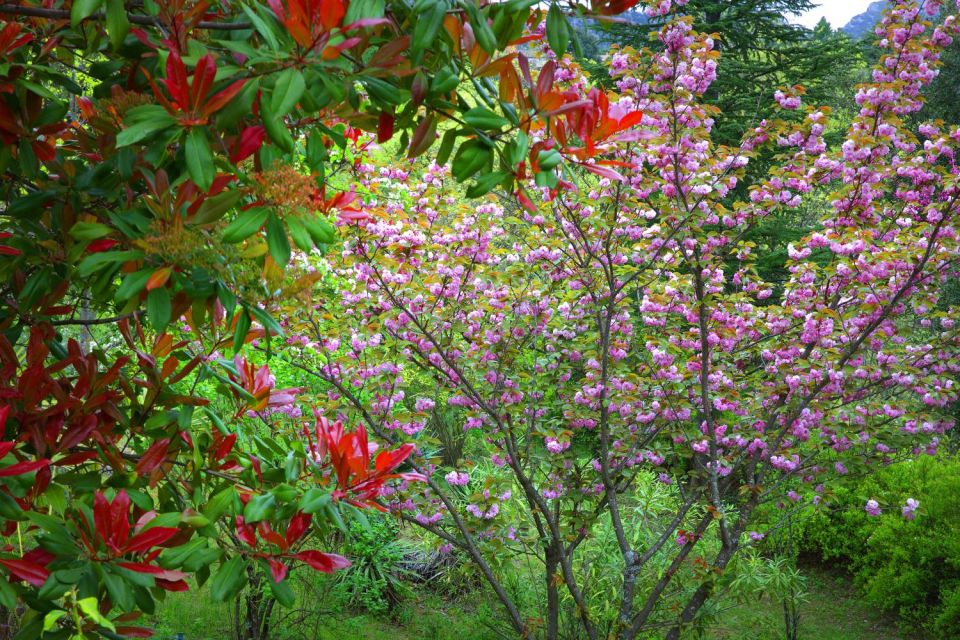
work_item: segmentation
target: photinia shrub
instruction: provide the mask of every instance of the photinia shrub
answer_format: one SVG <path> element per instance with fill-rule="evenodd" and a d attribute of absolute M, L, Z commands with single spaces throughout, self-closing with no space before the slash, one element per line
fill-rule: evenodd
<path fill-rule="evenodd" d="M 419 475 L 397 470 L 413 447 L 376 448 L 362 433 L 327 424 L 304 441 L 296 389 L 277 389 L 267 365 L 253 361 L 248 343 L 258 340 L 270 356 L 284 330 L 269 310 L 318 281 L 292 267 L 291 256 L 324 251 L 337 240 L 335 224 L 363 217 L 350 181 L 359 159 L 372 145 L 365 132 L 415 158 L 443 137 L 440 152 L 477 194 L 500 184 L 523 195 L 516 175 L 530 151 L 514 140 L 531 119 L 544 122 L 561 110 L 582 108 L 576 97 L 537 93 L 528 85 L 529 69 L 510 45 L 545 37 L 523 33 L 543 12 L 531 1 L 271 0 L 267 2 L 60 0 L 38 4 L 0 5 L 0 479 L 0 607 L 26 610 L 20 638 L 149 635 L 135 620 L 166 590 L 183 590 L 192 576 L 219 600 L 234 598 L 248 583 L 272 602 L 289 604 L 294 596 L 284 577 L 299 565 L 330 573 L 348 562 L 314 547 L 332 527 L 346 528 L 353 510 L 377 505 L 391 483 L 418 481 Z M 576 38 L 559 7 L 550 9 L 549 41 L 563 51 Z M 593 2 L 589 11 L 612 15 L 636 2 Z M 246 621 L 245 637 L 268 637 L 263 619 Z"/>

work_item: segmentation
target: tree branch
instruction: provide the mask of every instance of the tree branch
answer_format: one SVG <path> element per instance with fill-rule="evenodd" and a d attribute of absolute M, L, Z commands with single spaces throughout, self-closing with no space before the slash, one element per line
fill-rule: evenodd
<path fill-rule="evenodd" d="M 69 20 L 71 11 L 66 10 L 8 4 L 0 4 L 0 14 L 11 14 L 55 20 Z M 227 31 L 252 29 L 252 25 L 247 22 L 230 23 L 211 21 L 200 21 L 195 27 L 206 30 L 222 30 Z M 157 17 L 136 15 L 128 13 L 127 17 L 130 23 L 134 24 L 159 27 L 164 25 Z M 106 16 L 102 13 L 95 13 L 84 20 L 99 21 L 106 21 Z"/>

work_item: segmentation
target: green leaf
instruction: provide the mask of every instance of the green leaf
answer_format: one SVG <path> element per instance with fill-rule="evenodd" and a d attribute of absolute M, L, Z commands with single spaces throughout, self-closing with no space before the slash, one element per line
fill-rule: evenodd
<path fill-rule="evenodd" d="M 227 510 L 236 498 L 236 491 L 232 486 L 224 489 L 212 497 L 207 503 L 203 513 L 209 520 L 214 521 L 218 520 Z"/>
<path fill-rule="evenodd" d="M 361 19 L 370 18 L 380 18 L 384 16 L 385 4 L 384 0 L 352 0 L 349 4 L 343 21 L 344 25 L 348 25 Z"/>
<path fill-rule="evenodd" d="M 242 3 L 241 5 L 242 9 L 250 20 L 258 34 L 265 40 L 270 47 L 272 51 L 279 51 L 279 43 L 272 29 L 265 20 L 258 15 L 255 10 Z"/>
<path fill-rule="evenodd" d="M 244 521 L 249 524 L 268 519 L 273 513 L 276 506 L 276 497 L 271 493 L 265 493 L 251 498 L 244 509 Z"/>
<path fill-rule="evenodd" d="M 24 512 L 17 502 L 9 495 L 5 492 L 0 491 L 0 518 L 7 520 L 20 520 L 24 519 Z"/>
<path fill-rule="evenodd" d="M 131 610 L 134 605 L 134 593 L 132 585 L 127 584 L 123 577 L 113 574 L 107 566 L 103 566 L 102 579 L 112 602 L 122 610 L 127 611 Z"/>
<path fill-rule="evenodd" d="M 97 599 L 94 597 L 89 597 L 78 600 L 77 604 L 87 618 L 97 624 L 113 631 L 116 630 L 114 624 L 100 613 Z"/>
<path fill-rule="evenodd" d="M 305 252 L 310 252 L 314 245 L 313 241 L 309 233 L 302 223 L 298 218 L 291 217 L 286 220 L 287 228 L 294 243 L 299 249 Z"/>
<path fill-rule="evenodd" d="M 405 99 L 408 93 L 387 81 L 379 78 L 369 77 L 362 77 L 361 82 L 372 99 L 379 101 L 387 105 L 393 106 L 400 105 Z"/>
<path fill-rule="evenodd" d="M 100 223 L 86 222 L 76 222 L 68 233 L 75 239 L 82 242 L 91 241 L 105 236 L 112 232 L 112 228 L 106 225 Z"/>
<path fill-rule="evenodd" d="M 472 0 L 467 0 L 464 4 L 466 8 L 474 35 L 477 42 L 483 50 L 492 55 L 497 49 L 496 37 L 493 31 L 490 27 L 487 21 L 487 16 L 483 14 L 477 4 Z"/>
<path fill-rule="evenodd" d="M 421 14 L 416 16 L 414 29 L 411 38 L 411 51 L 413 64 L 418 65 L 424 52 L 433 45 L 442 25 L 447 9 L 446 3 L 441 1 L 435 1 L 428 3 L 423 3 L 425 10 Z"/>
<path fill-rule="evenodd" d="M 494 172 L 482 175 L 477 179 L 476 183 L 467 189 L 466 194 L 468 198 L 475 198 L 483 195 L 487 193 L 496 186 L 501 183 L 508 174 L 504 172 Z"/>
<path fill-rule="evenodd" d="M 281 325 L 264 310 L 256 306 L 250 306 L 248 309 L 252 316 L 268 331 L 273 334 L 283 336 L 283 331 Z"/>
<path fill-rule="evenodd" d="M 458 133 L 456 129 L 449 129 L 444 134 L 442 138 L 441 143 L 438 149 L 436 160 L 439 165 L 445 165 L 453 149 Z"/>
<path fill-rule="evenodd" d="M 127 250 L 129 251 L 114 251 L 100 252 L 92 254 L 83 259 L 77 268 L 78 275 L 82 278 L 86 278 L 94 273 L 106 265 L 112 263 L 120 263 L 132 260 L 137 260 L 143 258 L 143 253 L 139 251 Z"/>
<path fill-rule="evenodd" d="M 507 119 L 484 107 L 474 107 L 466 112 L 463 116 L 464 121 L 468 124 L 478 129 L 485 130 L 498 129 L 510 123 Z"/>
<path fill-rule="evenodd" d="M 147 282 L 155 270 L 151 268 L 131 273 L 126 276 L 121 284 L 117 289 L 115 295 L 116 302 L 123 302 L 140 293 L 145 287 Z"/>
<path fill-rule="evenodd" d="M 0 580 L 0 606 L 4 607 L 9 610 L 13 610 L 17 602 L 17 594 L 12 585 L 6 580 Z"/>
<path fill-rule="evenodd" d="M 237 190 L 228 190 L 206 199 L 189 221 L 190 224 L 200 225 L 212 223 L 220 219 L 225 213 L 233 208 L 239 201 L 242 195 L 241 191 Z"/>
<path fill-rule="evenodd" d="M 452 174 L 461 182 L 466 180 L 475 174 L 487 165 L 491 157 L 491 151 L 486 145 L 477 140 L 470 140 L 461 144 L 452 164 Z"/>
<path fill-rule="evenodd" d="M 239 213 L 238 217 L 229 224 L 224 230 L 222 237 L 223 242 L 230 243 L 237 243 L 242 241 L 254 234 L 264 225 L 270 213 L 269 209 L 262 207 L 256 207 Z"/>
<path fill-rule="evenodd" d="M 259 78 L 250 78 L 238 95 L 233 98 L 225 107 L 216 114 L 216 122 L 218 130 L 228 130 L 236 126 L 245 117 L 250 115 L 253 102 L 259 90 Z"/>
<path fill-rule="evenodd" d="M 280 605 L 286 608 L 292 607 L 296 599 L 293 591 L 289 584 L 289 580 L 284 580 L 279 583 L 274 583 L 271 576 L 269 581 L 272 594 Z M 270 575 L 268 571 L 267 575 Z"/>
<path fill-rule="evenodd" d="M 126 117 L 127 128 L 118 133 L 116 139 L 117 148 L 133 144 L 142 140 L 155 133 L 170 127 L 178 121 L 161 106 L 157 105 L 144 105 L 128 110 Z"/>
<path fill-rule="evenodd" d="M 337 240 L 336 232 L 333 226 L 322 216 L 310 217 L 312 216 L 305 216 L 299 219 L 316 244 L 332 244 Z"/>
<path fill-rule="evenodd" d="M 161 332 L 169 324 L 171 317 L 171 303 L 169 291 L 165 287 L 162 287 L 151 290 L 148 294 L 147 299 L 147 316 L 151 325 L 157 332 Z"/>
<path fill-rule="evenodd" d="M 281 150 L 286 153 L 292 153 L 295 147 L 295 143 L 285 122 L 282 117 L 272 117 L 272 115 L 268 114 L 266 109 L 262 109 L 262 122 L 272 142 Z"/>
<path fill-rule="evenodd" d="M 98 10 L 102 4 L 104 0 L 74 0 L 71 9 L 71 26 L 76 27 L 86 18 L 90 16 Z"/>
<path fill-rule="evenodd" d="M 290 66 L 278 76 L 271 96 L 270 105 L 270 111 L 274 117 L 282 117 L 292 110 L 300 99 L 305 89 L 305 81 L 300 71 Z"/>
<path fill-rule="evenodd" d="M 251 318 L 249 313 L 244 307 L 238 310 L 238 316 L 234 332 L 233 341 L 233 350 L 234 354 L 238 353 L 244 344 L 251 325 Z"/>
<path fill-rule="evenodd" d="M 276 214 L 271 214 L 268 219 L 266 227 L 267 233 L 267 242 L 270 254 L 276 263 L 283 269 L 288 263 L 291 253 L 291 249 L 285 228 L 282 222 Z"/>
<path fill-rule="evenodd" d="M 505 153 L 508 163 L 511 169 L 516 168 L 517 165 L 525 160 L 527 155 L 529 140 L 527 135 L 522 130 L 517 132 L 516 138 L 507 145 Z"/>
<path fill-rule="evenodd" d="M 558 4 L 552 4 L 548 12 L 546 22 L 546 33 L 548 42 L 551 48 L 558 57 L 562 57 L 566 52 L 569 45 L 570 35 L 570 27 Z"/>
<path fill-rule="evenodd" d="M 192 127 L 187 135 L 184 150 L 188 172 L 194 183 L 203 191 L 209 191 L 216 173 L 211 149 L 205 128 L 199 127 Z"/>
<path fill-rule="evenodd" d="M 299 506 L 300 510 L 309 514 L 315 514 L 319 512 L 325 507 L 331 503 L 332 499 L 330 494 L 316 487 L 312 487 L 306 491 L 300 501 Z"/>
<path fill-rule="evenodd" d="M 54 630 L 57 626 L 57 621 L 61 618 L 67 615 L 66 611 L 59 609 L 55 609 L 45 613 L 43 621 L 43 631 L 49 631 Z"/>
<path fill-rule="evenodd" d="M 561 164 L 563 158 L 556 149 L 543 150 L 543 149 L 539 151 L 538 160 L 541 170 L 550 170 Z"/>
<path fill-rule="evenodd" d="M 116 50 L 122 45 L 130 29 L 130 23 L 124 5 L 124 0 L 106 0 L 106 23 L 107 29 L 110 39 L 111 46 Z"/>
<path fill-rule="evenodd" d="M 223 602 L 230 599 L 238 593 L 246 583 L 247 577 L 246 569 L 247 563 L 243 556 L 237 556 L 223 563 L 210 582 L 210 591 L 212 599 L 216 602 Z"/>

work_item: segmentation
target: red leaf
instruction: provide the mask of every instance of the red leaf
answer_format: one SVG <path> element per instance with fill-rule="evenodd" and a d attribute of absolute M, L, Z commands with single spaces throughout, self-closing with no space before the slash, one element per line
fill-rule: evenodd
<path fill-rule="evenodd" d="M 253 526 L 245 524 L 243 516 L 239 515 L 235 517 L 235 526 L 237 537 L 243 542 L 249 546 L 254 547 L 257 545 L 256 538 L 256 533 Z"/>
<path fill-rule="evenodd" d="M 187 582 L 183 580 L 175 581 L 170 581 L 158 578 L 155 581 L 157 586 L 167 591 L 176 592 L 184 592 L 189 591 L 189 586 Z"/>
<path fill-rule="evenodd" d="M 126 490 L 122 490 L 116 494 L 110 507 L 112 534 L 113 541 L 117 548 L 125 544 L 129 536 L 130 528 L 129 515 L 131 500 Z"/>
<path fill-rule="evenodd" d="M 642 122 L 644 115 L 642 111 L 634 111 L 629 113 L 619 120 L 618 126 L 621 130 Z"/>
<path fill-rule="evenodd" d="M 0 441 L 0 458 L 2 458 L 8 454 L 14 447 L 16 443 L 12 441 Z M 0 429 L 2 429 L 2 424 L 6 416 L 3 414 L 3 410 L 0 410 Z M 9 407 L 4 407 L 4 409 L 9 410 Z"/>
<path fill-rule="evenodd" d="M 193 111 L 198 112 L 203 108 L 204 112 L 209 109 L 209 104 L 203 105 L 203 101 L 213 82 L 216 72 L 216 65 L 212 54 L 206 54 L 198 59 L 193 76 L 191 91 L 191 107 Z"/>
<path fill-rule="evenodd" d="M 89 253 L 96 253 L 106 251 L 119 244 L 117 240 L 106 238 L 91 241 L 86 250 Z"/>
<path fill-rule="evenodd" d="M 265 128 L 261 125 L 255 125 L 244 129 L 240 136 L 239 141 L 230 157 L 231 161 L 236 164 L 250 156 L 260 148 L 266 136 Z"/>
<path fill-rule="evenodd" d="M 288 545 L 291 545 L 301 538 L 308 529 L 312 521 L 312 516 L 299 511 L 289 522 L 286 533 L 286 540 Z"/>
<path fill-rule="evenodd" d="M 180 109 L 185 110 L 189 108 L 190 102 L 190 90 L 185 66 L 182 61 L 179 54 L 175 51 L 171 51 L 167 59 L 166 70 L 167 76 L 164 83 L 175 102 L 177 102 Z"/>
<path fill-rule="evenodd" d="M 594 164 L 584 164 L 579 165 L 585 169 L 597 175 L 617 181 L 624 182 L 625 178 L 619 173 L 612 169 Z"/>
<path fill-rule="evenodd" d="M 556 64 L 553 60 L 549 60 L 543 67 L 540 72 L 538 79 L 536 91 L 538 98 L 547 94 L 551 91 L 553 87 Z"/>
<path fill-rule="evenodd" d="M 321 24 L 328 31 L 334 27 L 339 26 L 346 12 L 344 4 L 342 0 L 319 0 L 319 11 Z"/>
<path fill-rule="evenodd" d="M 43 585 L 50 573 L 46 568 L 36 563 L 24 560 L 0 559 L 0 563 L 8 569 L 12 575 L 23 580 L 34 586 L 38 587 Z"/>
<path fill-rule="evenodd" d="M 216 449 L 214 455 L 214 459 L 218 461 L 224 459 L 232 450 L 237 440 L 237 434 L 231 434 L 222 439 Z"/>
<path fill-rule="evenodd" d="M 11 465 L 0 470 L 0 477 L 4 477 L 27 474 L 36 471 L 49 465 L 49 460 L 39 460 L 35 461 L 24 461 Z"/>
<path fill-rule="evenodd" d="M 287 575 L 288 567 L 279 559 L 272 557 L 268 559 L 268 561 L 270 568 L 272 578 L 274 583 L 279 583 L 283 581 Z"/>
<path fill-rule="evenodd" d="M 202 106 L 204 114 L 209 115 L 217 112 L 225 107 L 242 89 L 248 81 L 244 79 L 235 81 L 219 92 L 215 94 Z"/>
<path fill-rule="evenodd" d="M 256 526 L 258 532 L 263 539 L 270 543 L 275 545 L 285 552 L 288 547 L 286 540 L 272 529 L 267 521 L 260 521 Z"/>
<path fill-rule="evenodd" d="M 316 550 L 309 550 L 296 553 L 293 557 L 304 562 L 315 570 L 327 573 L 333 573 L 334 570 L 345 568 L 351 565 L 350 561 L 340 555 L 324 553 Z"/>
<path fill-rule="evenodd" d="M 159 269 L 154 272 L 147 281 L 145 287 L 147 291 L 159 288 L 165 285 L 172 273 L 172 267 L 168 266 Z"/>
<path fill-rule="evenodd" d="M 378 131 L 377 131 L 379 143 L 384 143 L 392 138 L 394 131 L 394 115 L 386 112 L 381 112 L 379 116 Z"/>
<path fill-rule="evenodd" d="M 143 455 L 136 466 L 136 471 L 138 475 L 145 475 L 150 473 L 163 463 L 169 447 L 170 442 L 170 438 L 164 438 L 154 443 Z"/>
<path fill-rule="evenodd" d="M 170 581 L 177 581 L 182 580 L 188 576 L 185 573 L 177 570 L 165 569 L 156 565 L 140 562 L 117 562 L 116 565 L 138 573 L 149 574 L 155 576 L 159 579 Z"/>
<path fill-rule="evenodd" d="M 174 527 L 152 527 L 133 536 L 125 547 L 123 552 L 141 552 L 162 544 L 178 533 L 178 529 Z"/>

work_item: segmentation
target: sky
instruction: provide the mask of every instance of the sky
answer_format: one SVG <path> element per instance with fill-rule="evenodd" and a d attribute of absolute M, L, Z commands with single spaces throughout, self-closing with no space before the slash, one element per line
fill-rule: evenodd
<path fill-rule="evenodd" d="M 801 15 L 792 17 L 794 22 L 809 27 L 815 26 L 822 17 L 826 18 L 833 28 L 839 28 L 845 25 L 850 19 L 864 11 L 870 4 L 872 0 L 819 0 L 820 6 Z"/>

